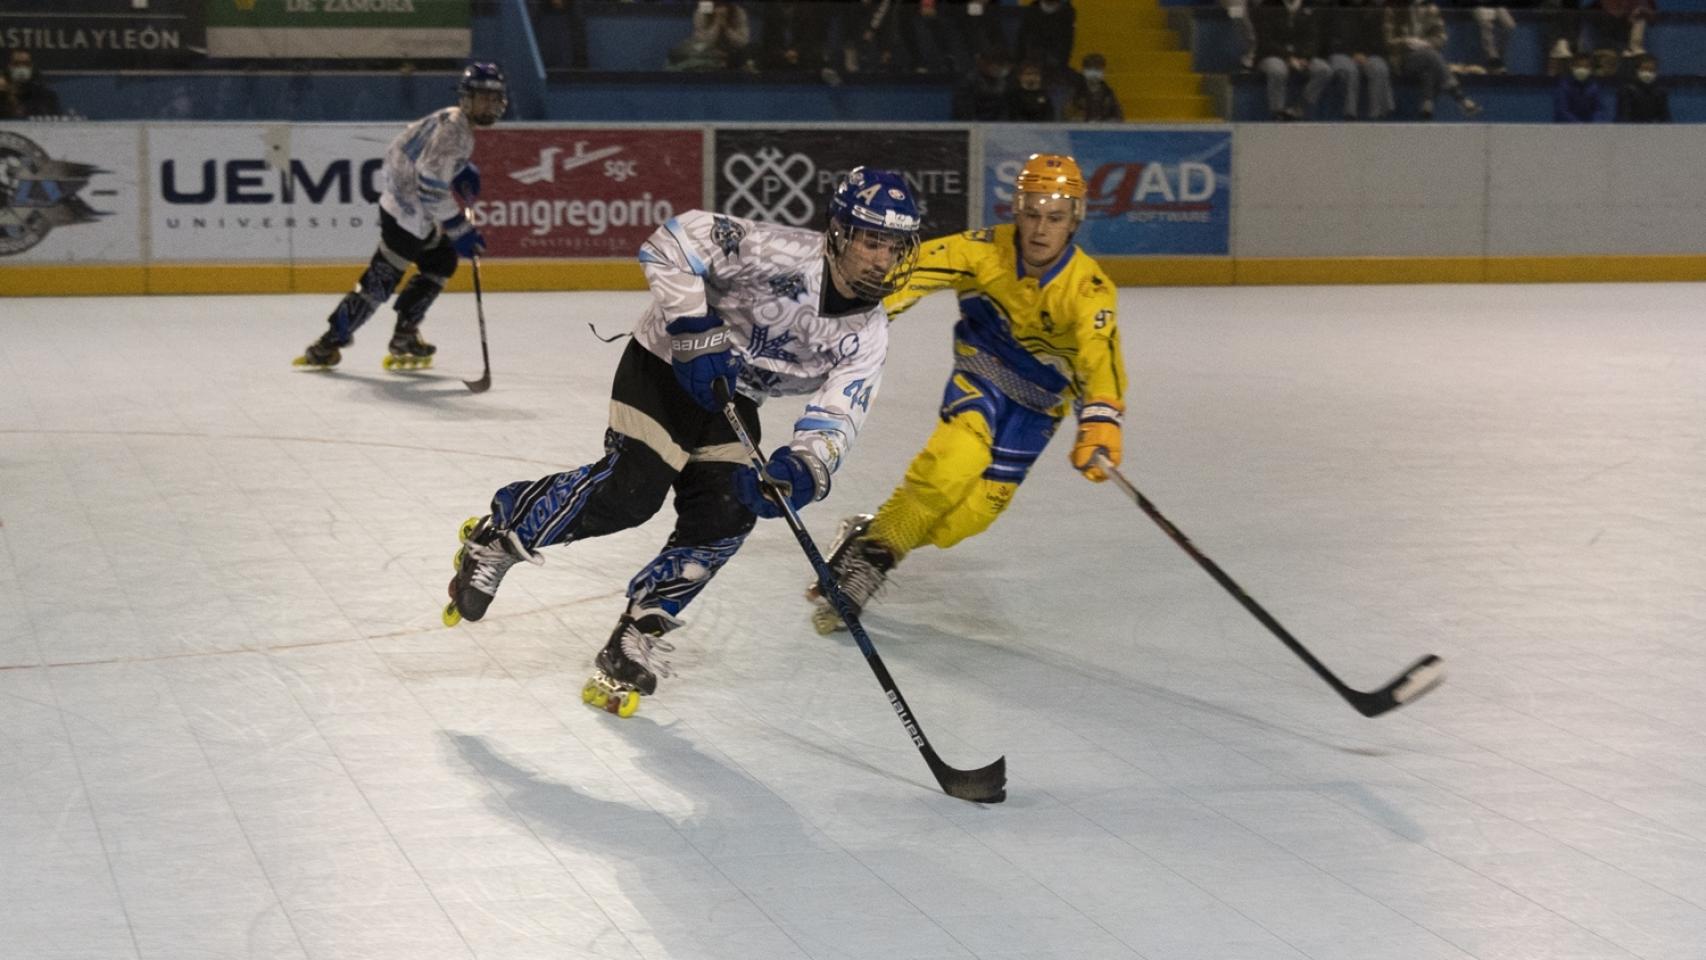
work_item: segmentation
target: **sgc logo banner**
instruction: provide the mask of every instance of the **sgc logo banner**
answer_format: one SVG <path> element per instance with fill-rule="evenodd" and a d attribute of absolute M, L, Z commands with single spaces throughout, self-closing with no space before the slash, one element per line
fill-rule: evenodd
<path fill-rule="evenodd" d="M 902 172 L 912 186 L 922 209 L 926 236 L 957 232 L 968 227 L 968 133 L 963 130 L 932 130 L 781 128 L 737 128 L 716 130 L 714 164 L 714 206 L 719 213 L 820 230 L 826 221 L 827 203 L 839 178 L 854 166 L 864 165 Z"/>

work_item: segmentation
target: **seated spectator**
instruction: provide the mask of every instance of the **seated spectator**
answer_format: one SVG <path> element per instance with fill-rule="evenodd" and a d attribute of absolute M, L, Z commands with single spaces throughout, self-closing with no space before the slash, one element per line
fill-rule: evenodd
<path fill-rule="evenodd" d="M 1592 75 L 1591 58 L 1585 54 L 1577 54 L 1572 60 L 1569 72 L 1559 79 L 1554 96 L 1554 121 L 1564 123 L 1592 123 L 1598 121 L 1601 107 L 1599 85 Z"/>
<path fill-rule="evenodd" d="M 1124 120 L 1123 110 L 1114 92 L 1105 82 L 1106 59 L 1101 53 L 1087 53 L 1083 59 L 1080 72 L 1070 99 L 1065 110 L 1065 119 L 1072 122 L 1120 122 Z"/>
<path fill-rule="evenodd" d="M 1023 10 L 1018 30 L 1018 54 L 1021 61 L 1034 61 L 1040 63 L 1046 83 L 1054 83 L 1068 75 L 1070 56 L 1075 40 L 1076 11 L 1069 0 L 1035 0 Z"/>
<path fill-rule="evenodd" d="M 1598 41 L 1602 45 L 1613 45 L 1622 52 L 1622 57 L 1633 58 L 1645 54 L 1644 39 L 1647 25 L 1657 9 L 1653 0 L 1595 0 L 1593 5 L 1598 11 L 1594 26 Z"/>
<path fill-rule="evenodd" d="M 952 112 L 953 119 L 964 121 L 1005 121 L 1010 119 L 1008 95 L 1009 77 L 1011 65 L 1008 55 L 998 47 L 990 46 L 978 54 L 976 68 L 958 84 L 954 93 Z"/>
<path fill-rule="evenodd" d="M 1638 62 L 1634 81 L 1623 86 L 1618 92 L 1616 116 L 1616 122 L 1643 123 L 1667 123 L 1672 121 L 1667 91 L 1658 85 L 1658 64 L 1656 58 L 1649 56 L 1642 56 Z"/>
<path fill-rule="evenodd" d="M 24 119 L 23 107 L 18 102 L 10 84 L 9 75 L 0 72 L 0 120 Z"/>
<path fill-rule="evenodd" d="M 1035 60 L 1027 60 L 1020 65 L 1017 74 L 1017 83 L 1008 90 L 1008 119 L 1017 122 L 1052 122 L 1057 119 L 1052 99 L 1044 83 L 1044 69 L 1042 64 Z"/>
<path fill-rule="evenodd" d="M 1382 53 L 1385 47 L 1383 11 L 1370 0 L 1345 0 L 1341 6 L 1324 14 L 1327 18 L 1325 50 L 1333 78 L 1339 82 L 1344 92 L 1343 113 L 1345 120 L 1355 120 L 1358 115 L 1359 93 L 1365 84 L 1367 92 L 1367 117 L 1380 120 L 1392 113 L 1395 107 L 1389 66 Z"/>
<path fill-rule="evenodd" d="M 731 0 L 700 0 L 693 14 L 691 36 L 670 51 L 667 70 L 716 70 L 747 66 L 748 62 L 747 52 L 750 41 L 750 24 L 745 10 Z"/>
<path fill-rule="evenodd" d="M 1251 12 L 1257 39 L 1255 56 L 1258 70 L 1266 76 L 1267 103 L 1271 118 L 1277 120 L 1298 120 L 1312 113 L 1331 77 L 1330 67 L 1319 55 L 1321 44 L 1316 10 L 1300 0 L 1271 0 Z M 1303 93 L 1303 107 L 1288 104 L 1290 78 L 1294 75 L 1306 77 Z"/>
<path fill-rule="evenodd" d="M 1516 27 L 1515 21 L 1508 7 L 1475 5 L 1472 9 L 1472 14 L 1478 28 L 1480 41 L 1487 71 L 1493 74 L 1505 74 L 1506 70 L 1504 59 L 1509 40 Z"/>
<path fill-rule="evenodd" d="M 1388 7 L 1385 12 L 1385 32 L 1390 62 L 1395 73 L 1400 77 L 1419 76 L 1422 88 L 1422 97 L 1419 107 L 1420 119 L 1434 119 L 1436 98 L 1441 89 L 1456 101 L 1463 116 L 1469 118 L 1479 114 L 1482 108 L 1465 94 L 1442 54 L 1448 38 L 1445 22 L 1437 5 L 1430 0 L 1412 0 L 1409 4 Z"/>
<path fill-rule="evenodd" d="M 816 72 L 826 69 L 825 50 L 828 27 L 828 9 L 820 4 L 806 0 L 774 0 L 761 6 L 763 46 L 766 57 L 766 68 L 783 70 L 800 69 Z"/>
<path fill-rule="evenodd" d="M 14 49 L 9 58 L 8 75 L 13 95 L 23 117 L 55 117 L 64 115 L 59 97 L 40 76 L 33 63 L 33 56 L 28 50 Z"/>
<path fill-rule="evenodd" d="M 1539 0 L 1538 9 L 1544 13 L 1547 26 L 1544 43 L 1548 75 L 1556 75 L 1566 71 L 1571 58 L 1580 47 L 1581 21 L 1580 0 Z"/>

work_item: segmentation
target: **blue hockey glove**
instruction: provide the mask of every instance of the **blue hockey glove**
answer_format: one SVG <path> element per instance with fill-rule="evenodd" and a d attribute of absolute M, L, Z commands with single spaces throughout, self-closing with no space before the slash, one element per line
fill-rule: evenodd
<path fill-rule="evenodd" d="M 782 446 L 774 452 L 765 467 L 764 474 L 772 489 L 779 491 L 796 511 L 828 494 L 830 483 L 828 467 L 809 452 Z M 767 495 L 767 488 L 754 468 L 746 466 L 739 469 L 734 478 L 736 497 L 759 518 L 782 517 L 783 509 Z"/>
<path fill-rule="evenodd" d="M 477 200 L 481 192 L 481 177 L 479 169 L 474 163 L 469 162 L 451 180 L 452 191 L 464 205 L 470 205 Z"/>
<path fill-rule="evenodd" d="M 713 308 L 708 307 L 704 315 L 682 316 L 665 327 L 671 338 L 672 366 L 679 382 L 698 404 L 707 410 L 716 411 L 723 407 L 713 387 L 718 380 L 724 380 L 731 390 L 743 363 L 732 351 L 733 343 L 729 331 Z"/>
<path fill-rule="evenodd" d="M 466 218 L 463 214 L 459 213 L 441 223 L 442 230 L 460 257 L 466 259 L 484 251 L 485 245 L 483 236 Z"/>

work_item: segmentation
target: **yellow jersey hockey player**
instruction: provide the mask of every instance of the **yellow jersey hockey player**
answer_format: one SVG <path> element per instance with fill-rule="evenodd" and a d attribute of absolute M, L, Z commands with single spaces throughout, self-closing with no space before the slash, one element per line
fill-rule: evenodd
<path fill-rule="evenodd" d="M 1070 463 L 1095 483 L 1107 478 L 1093 463 L 1098 450 L 1117 466 L 1121 457 L 1121 426 L 1126 382 L 1116 320 L 1116 290 L 1093 259 L 1072 242 L 1085 216 L 1086 184 L 1077 162 L 1067 155 L 1032 155 L 1017 177 L 1012 223 L 926 241 L 909 281 L 884 301 L 890 317 L 896 317 L 932 291 L 951 287 L 959 297 L 960 319 L 954 328 L 954 362 L 935 429 L 889 499 L 874 514 L 845 519 L 829 561 L 855 610 L 868 603 L 894 566 L 916 547 L 929 543 L 945 549 L 988 528 L 1005 508 L 1067 413 L 1076 412 L 1077 428 Z M 840 618 L 814 585 L 809 591 L 816 627 L 825 634 L 841 626 Z"/>

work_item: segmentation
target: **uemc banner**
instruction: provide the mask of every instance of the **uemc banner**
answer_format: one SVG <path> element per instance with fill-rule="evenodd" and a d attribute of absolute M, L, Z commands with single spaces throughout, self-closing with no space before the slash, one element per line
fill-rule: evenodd
<path fill-rule="evenodd" d="M 646 237 L 677 214 L 703 205 L 703 134 L 699 129 L 530 129 L 513 127 L 481 130 L 473 162 L 482 170 L 483 194 L 472 210 L 472 219 L 485 236 L 492 256 L 538 257 L 634 258 Z"/>
<path fill-rule="evenodd" d="M 1231 133 L 1227 130 L 1066 130 L 1042 127 L 996 126 L 985 127 L 984 153 L 985 179 L 983 215 L 987 225 L 1010 220 L 1014 180 L 1027 157 L 1034 153 L 1062 153 L 1074 156 L 1088 181 L 1087 220 L 1075 239 L 1089 253 L 1111 255 L 1199 255 L 1228 253 L 1230 236 Z"/>
<path fill-rule="evenodd" d="M 49 72 L 67 69 L 132 68 L 165 68 L 183 65 L 202 56 L 205 39 L 200 10 L 202 0 L 153 0 L 143 3 L 116 3 L 112 0 L 8 0 L 0 10 L 0 54 L 20 49 L 30 51 L 37 67 Z"/>
<path fill-rule="evenodd" d="M 470 0 L 205 0 L 208 53 L 215 57 L 364 58 L 432 59 L 468 57 L 471 45 Z"/>
<path fill-rule="evenodd" d="M 38 124 L 0 124 L 0 264 L 26 262 L 141 261 L 139 222 L 142 203 L 138 165 L 138 128 L 96 125 Z"/>
<path fill-rule="evenodd" d="M 714 202 L 718 213 L 817 229 L 825 223 L 827 203 L 839 178 L 855 165 L 874 166 L 903 173 L 912 186 L 922 208 L 925 234 L 960 232 L 968 226 L 969 134 L 964 130 L 930 130 L 793 128 L 773 129 L 726 128 L 715 131 Z"/>
<path fill-rule="evenodd" d="M 163 261 L 367 259 L 377 245 L 379 230 L 377 203 L 384 185 L 382 156 L 400 129 L 397 125 L 165 125 L 147 128 L 151 189 L 149 230 L 152 258 Z"/>

